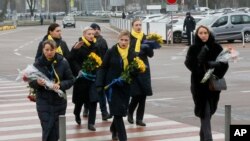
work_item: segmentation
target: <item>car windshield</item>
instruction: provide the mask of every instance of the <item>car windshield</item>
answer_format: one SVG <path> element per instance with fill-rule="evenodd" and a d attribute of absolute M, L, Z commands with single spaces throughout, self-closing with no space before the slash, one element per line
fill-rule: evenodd
<path fill-rule="evenodd" d="M 64 20 L 74 20 L 74 18 L 72 17 L 65 17 Z"/>
<path fill-rule="evenodd" d="M 219 16 L 211 16 L 206 18 L 205 18 L 199 21 L 197 25 L 203 25 L 208 26 L 212 24 L 218 17 Z"/>

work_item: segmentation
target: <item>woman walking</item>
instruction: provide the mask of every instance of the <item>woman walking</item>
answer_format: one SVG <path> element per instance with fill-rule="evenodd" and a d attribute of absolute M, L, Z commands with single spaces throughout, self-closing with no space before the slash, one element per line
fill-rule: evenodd
<path fill-rule="evenodd" d="M 60 25 L 56 23 L 52 23 L 48 28 L 47 33 L 44 37 L 42 41 L 39 44 L 35 58 L 36 59 L 42 55 L 42 50 L 43 46 L 42 45 L 45 40 L 52 40 L 56 42 L 56 48 L 57 46 L 56 51 L 57 53 L 62 55 L 63 56 L 68 60 L 69 58 L 70 52 L 66 43 L 63 39 L 62 41 L 61 30 Z"/>
<path fill-rule="evenodd" d="M 47 40 L 42 43 L 42 55 L 36 59 L 34 66 L 41 72 L 47 76 L 50 80 L 54 82 L 53 86 L 53 90 L 50 90 L 45 87 L 45 81 L 42 79 L 33 80 L 30 84 L 31 87 L 36 89 L 36 106 L 38 114 L 42 128 L 42 141 L 58 141 L 59 137 L 59 115 L 65 115 L 67 104 L 67 100 L 63 98 L 58 96 L 58 94 L 54 91 L 59 89 L 65 92 L 68 89 L 72 86 L 74 82 L 74 78 L 71 71 L 70 67 L 66 59 L 65 59 L 60 55 L 56 53 L 56 42 Z"/>
<path fill-rule="evenodd" d="M 194 112 L 196 116 L 200 118 L 201 123 L 200 132 L 200 141 L 212 141 L 211 122 L 212 115 L 216 112 L 217 107 L 220 96 L 221 91 L 211 91 L 209 88 L 208 82 L 204 83 L 200 83 L 206 72 L 209 68 L 214 68 L 214 73 L 218 78 L 222 78 L 225 74 L 228 68 L 228 63 L 220 62 L 215 61 L 217 57 L 223 49 L 218 43 L 216 43 L 214 38 L 207 27 L 201 26 L 197 28 L 195 36 L 195 41 L 194 45 L 190 46 L 186 57 L 185 64 L 187 68 L 191 71 L 191 91 L 195 106 Z"/>
<path fill-rule="evenodd" d="M 89 110 L 88 123 L 88 129 L 92 131 L 96 130 L 94 126 L 95 124 L 96 114 L 96 110 L 98 99 L 98 95 L 96 90 L 95 79 L 89 79 L 85 77 L 79 77 L 76 81 L 73 88 L 73 95 L 72 100 L 75 105 L 74 111 L 75 119 L 75 120 L 79 126 L 81 123 L 80 113 L 83 105 L 84 103 L 88 105 Z M 70 61 L 73 73 L 76 78 L 78 76 L 80 71 L 82 71 L 83 63 L 84 62 L 88 59 L 88 56 L 92 53 L 99 55 L 97 47 L 95 45 L 96 40 L 94 36 L 95 31 L 90 27 L 85 27 L 83 31 L 83 36 L 79 38 L 79 42 L 77 42 L 74 46 L 71 51 L 71 59 Z M 91 73 L 91 75 L 95 75 L 96 71 Z"/>
<path fill-rule="evenodd" d="M 115 79 L 119 78 L 124 70 L 133 59 L 135 55 L 133 51 L 129 50 L 130 34 L 128 31 L 123 31 L 119 34 L 118 39 L 118 43 L 114 45 L 111 49 L 109 49 L 105 55 L 102 67 L 101 68 L 98 73 L 97 78 L 97 88 L 99 91 L 103 91 L 104 86 L 108 85 L 109 84 Z M 122 84 L 124 85 L 114 84 L 112 87 L 112 92 L 110 95 L 110 114 L 114 116 L 112 123 L 110 127 L 110 131 L 112 132 L 112 139 L 115 140 L 119 139 L 121 141 L 126 141 L 127 139 L 126 130 L 124 125 L 123 116 L 124 118 L 127 114 L 128 105 L 129 101 L 129 92 L 130 88 L 129 84 L 125 83 Z"/>
<path fill-rule="evenodd" d="M 146 71 L 145 73 L 138 74 L 138 75 L 134 80 L 131 85 L 131 89 L 133 89 L 130 94 L 132 98 L 130 102 L 128 111 L 128 115 L 127 119 L 129 123 L 133 124 L 134 122 L 133 118 L 133 114 L 136 108 L 137 108 L 136 115 L 136 125 L 142 126 L 146 126 L 146 125 L 143 121 L 144 114 L 145 108 L 146 97 L 148 96 L 152 96 L 153 94 L 151 84 L 150 68 L 149 64 L 148 57 L 153 57 L 154 53 L 152 48 L 149 47 L 144 44 L 142 44 L 143 42 L 146 38 L 145 34 L 142 31 L 142 26 L 141 28 L 142 23 L 141 23 L 140 19 L 135 19 L 132 23 L 132 31 L 130 37 L 131 40 L 130 45 L 130 49 L 135 52 L 146 65 L 147 66 Z"/>

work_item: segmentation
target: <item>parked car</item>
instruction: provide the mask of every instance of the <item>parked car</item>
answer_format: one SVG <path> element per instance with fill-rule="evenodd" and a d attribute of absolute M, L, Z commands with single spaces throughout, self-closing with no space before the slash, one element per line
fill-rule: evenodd
<path fill-rule="evenodd" d="M 66 16 L 63 18 L 62 25 L 63 23 L 63 28 L 68 27 L 72 27 L 72 25 L 75 29 L 76 23 L 76 22 L 73 16 Z"/>
<path fill-rule="evenodd" d="M 250 15 L 245 13 L 227 13 L 229 14 L 224 14 L 214 15 L 209 17 L 202 20 L 198 23 L 197 27 L 200 25 L 204 25 L 208 27 L 215 37 L 215 39 L 219 41 L 223 40 L 227 40 L 229 42 L 233 42 L 236 40 L 241 40 L 243 39 L 242 35 L 244 35 L 245 42 L 250 42 Z"/>

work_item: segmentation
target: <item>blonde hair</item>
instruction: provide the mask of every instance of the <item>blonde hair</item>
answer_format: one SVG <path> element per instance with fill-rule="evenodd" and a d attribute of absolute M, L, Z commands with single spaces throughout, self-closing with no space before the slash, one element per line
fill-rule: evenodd
<path fill-rule="evenodd" d="M 83 33 L 85 33 L 89 30 L 94 30 L 92 27 L 88 26 L 83 29 Z"/>
<path fill-rule="evenodd" d="M 122 30 L 118 36 L 118 40 L 119 39 L 123 36 L 128 36 L 130 39 L 130 32 L 127 30 Z"/>

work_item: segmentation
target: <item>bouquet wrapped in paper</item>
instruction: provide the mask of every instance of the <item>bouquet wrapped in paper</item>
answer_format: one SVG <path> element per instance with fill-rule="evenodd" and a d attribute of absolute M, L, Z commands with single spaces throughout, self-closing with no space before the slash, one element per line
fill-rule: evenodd
<path fill-rule="evenodd" d="M 58 90 L 53 89 L 53 85 L 55 84 L 53 81 L 49 80 L 49 78 L 41 72 L 34 66 L 32 65 L 28 65 L 24 70 L 20 71 L 19 70 L 19 75 L 16 80 L 19 80 L 21 77 L 23 81 L 26 82 L 30 83 L 31 81 L 39 79 L 43 79 L 45 82 L 45 88 L 51 90 L 55 91 L 58 95 L 58 96 L 63 98 L 66 99 L 66 94 L 61 90 L 60 89 Z"/>
<path fill-rule="evenodd" d="M 239 54 L 240 53 L 233 48 L 231 47 L 225 47 L 217 57 L 215 61 L 218 62 L 223 62 L 227 63 L 229 60 L 233 60 L 235 62 Z M 214 68 L 209 68 L 211 69 L 208 69 L 203 78 L 201 81 L 201 83 L 205 83 L 212 75 L 214 71 Z"/>
<path fill-rule="evenodd" d="M 77 79 L 83 77 L 89 80 L 94 81 L 95 81 L 96 77 L 96 75 L 92 73 L 98 68 L 101 66 L 102 62 L 101 58 L 96 54 L 97 53 L 92 52 L 88 55 L 88 58 L 84 61 L 82 66 L 82 70 L 80 70 L 78 75 L 77 78 Z"/>
<path fill-rule="evenodd" d="M 146 40 L 143 40 L 143 44 L 147 44 L 150 48 L 154 49 L 158 49 L 162 47 L 160 46 L 164 43 L 163 40 L 162 36 L 158 34 L 154 33 L 151 33 L 146 36 Z"/>

